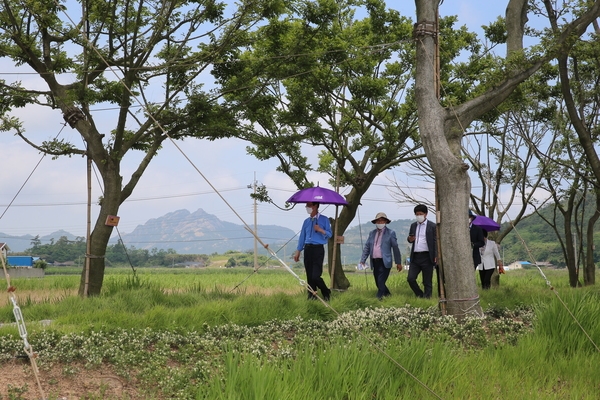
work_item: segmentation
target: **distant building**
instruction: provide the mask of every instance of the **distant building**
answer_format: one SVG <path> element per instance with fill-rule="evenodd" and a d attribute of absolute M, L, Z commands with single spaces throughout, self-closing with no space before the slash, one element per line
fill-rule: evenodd
<path fill-rule="evenodd" d="M 533 264 L 527 261 L 515 261 L 507 266 L 505 269 L 510 270 L 519 269 L 523 269 L 525 265 L 526 266 L 533 266 Z"/>
<path fill-rule="evenodd" d="M 539 267 L 541 267 L 554 268 L 555 266 L 549 262 L 537 262 L 535 265 Z"/>
<path fill-rule="evenodd" d="M 27 256 L 7 256 L 7 264 L 13 267 L 25 267 L 32 268 L 34 262 L 37 257 Z"/>
<path fill-rule="evenodd" d="M 6 243 L 0 243 L 0 254 L 5 260 L 7 256 L 7 252 L 11 250 L 10 249 Z"/>

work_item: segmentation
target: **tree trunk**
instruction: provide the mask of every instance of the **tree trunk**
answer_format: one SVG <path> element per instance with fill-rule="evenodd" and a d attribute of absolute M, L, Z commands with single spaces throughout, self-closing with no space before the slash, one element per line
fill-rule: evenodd
<path fill-rule="evenodd" d="M 600 217 L 600 189 L 596 188 L 594 191 L 596 202 L 595 212 L 588 221 L 586 236 L 586 260 L 584 268 L 584 285 L 594 285 L 595 283 L 596 268 L 594 260 L 594 252 L 595 248 L 594 239 L 594 228 L 597 221 Z"/>
<path fill-rule="evenodd" d="M 440 104 L 436 95 L 435 86 L 436 78 L 432 60 L 435 53 L 435 35 L 429 32 L 430 22 L 436 20 L 438 0 L 416 0 L 417 20 L 415 35 L 417 46 L 416 85 L 416 98 L 419 117 L 419 127 L 424 149 L 435 176 L 436 181 L 439 207 L 437 217 L 445 281 L 446 307 L 447 312 L 459 320 L 470 314 L 479 316 L 483 315 L 479 300 L 475 277 L 468 227 L 469 198 L 471 186 L 466 166 L 460 158 L 460 142 L 462 138 L 462 132 L 454 129 L 455 123 L 446 123 L 447 119 L 454 118 L 453 113 L 447 113 Z"/>
<path fill-rule="evenodd" d="M 494 288 L 498 288 L 500 285 L 500 275 L 498 272 L 498 268 L 495 268 L 491 278 L 491 287 Z"/>
<path fill-rule="evenodd" d="M 566 264 L 568 271 L 570 286 L 574 288 L 580 286 L 578 278 L 578 266 L 576 260 L 577 256 L 577 252 L 575 248 L 575 241 L 573 240 L 572 219 L 572 215 L 574 208 L 574 204 L 576 193 L 574 192 L 568 196 L 568 205 L 562 214 L 564 223 L 565 244 L 566 258 Z"/>
<path fill-rule="evenodd" d="M 336 224 L 337 222 L 337 235 L 342 236 L 353 218 L 357 207 L 355 203 L 349 203 L 349 205 L 345 207 L 339 215 L 336 222 L 335 217 L 331 217 L 330 219 L 333 237 L 328 240 L 328 269 L 329 277 L 331 277 L 331 268 L 333 264 L 334 266 L 333 281 L 331 285 L 331 289 L 343 290 L 347 290 L 351 285 L 345 274 L 341 260 L 342 260 L 342 246 L 337 243 L 335 266 L 333 262 L 333 252 L 336 232 Z"/>
<path fill-rule="evenodd" d="M 507 38 L 507 55 L 510 55 L 515 52 L 523 50 L 523 38 L 525 25 L 528 20 L 527 15 L 527 8 L 528 0 L 509 0 L 506 10 Z"/>
<path fill-rule="evenodd" d="M 346 230 L 355 217 L 357 210 L 360 205 L 360 200 L 377 174 L 373 174 L 373 176 L 366 177 L 360 186 L 354 186 L 350 192 L 345 197 L 349 205 L 343 207 L 336 221 L 334 216 L 330 217 L 331 226 L 333 235 L 335 236 L 335 224 L 337 223 L 337 236 L 343 236 Z M 334 271 L 332 289 L 347 290 L 351 285 L 343 270 L 342 259 L 342 246 L 338 244 L 336 251 L 336 259 Z M 333 264 L 333 248 L 334 238 L 332 237 L 328 242 L 328 269 L 329 275 L 331 278 L 331 267 Z"/>
<path fill-rule="evenodd" d="M 113 228 L 114 227 L 106 225 L 106 220 L 109 215 L 118 215 L 122 195 L 121 186 L 122 180 L 119 171 L 118 164 L 114 164 L 108 160 L 100 166 L 95 164 L 103 177 L 104 189 L 104 194 L 101 201 L 100 211 L 90 238 L 90 248 L 91 254 L 87 255 L 90 259 L 90 263 L 87 291 L 85 291 L 86 283 L 86 273 L 85 266 L 82 272 L 78 294 L 81 296 L 92 296 L 100 294 L 103 282 L 105 267 L 105 258 L 106 250 Z"/>
<path fill-rule="evenodd" d="M 351 285 L 343 270 L 343 266 L 341 260 L 341 245 L 337 243 L 336 257 L 333 280 L 333 284 L 330 289 L 347 290 Z M 330 277 L 331 275 L 331 269 L 333 253 L 333 238 L 330 238 L 328 245 L 328 261 L 329 259 L 328 270 Z"/>

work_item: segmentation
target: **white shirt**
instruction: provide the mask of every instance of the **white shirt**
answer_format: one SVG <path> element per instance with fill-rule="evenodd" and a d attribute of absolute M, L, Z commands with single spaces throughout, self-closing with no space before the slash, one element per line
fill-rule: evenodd
<path fill-rule="evenodd" d="M 477 270 L 488 270 L 496 268 L 496 260 L 502 260 L 499 253 L 497 244 L 493 241 L 488 239 L 485 246 L 480 249 L 482 257 L 482 263 L 477 266 Z"/>
<path fill-rule="evenodd" d="M 417 223 L 415 235 L 415 239 L 414 252 L 425 252 L 429 251 L 427 243 L 426 236 L 427 220 L 425 219 L 423 223 Z"/>

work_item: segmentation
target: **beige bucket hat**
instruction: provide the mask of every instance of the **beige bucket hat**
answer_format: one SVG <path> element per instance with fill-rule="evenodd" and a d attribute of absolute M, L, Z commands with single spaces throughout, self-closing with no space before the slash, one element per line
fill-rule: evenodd
<path fill-rule="evenodd" d="M 377 220 L 380 218 L 384 218 L 386 221 L 386 223 L 391 223 L 391 222 L 390 218 L 389 220 L 386 214 L 382 212 L 378 212 L 376 216 L 371 222 L 374 224 L 376 223 L 376 219 Z"/>

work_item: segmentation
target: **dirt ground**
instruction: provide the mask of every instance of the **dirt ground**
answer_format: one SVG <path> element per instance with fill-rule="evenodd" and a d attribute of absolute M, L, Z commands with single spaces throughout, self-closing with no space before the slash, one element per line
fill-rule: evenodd
<path fill-rule="evenodd" d="M 0 399 L 9 399 L 38 400 L 43 398 L 55 400 L 102 399 L 142 399 L 146 397 L 139 395 L 134 382 L 128 382 L 116 375 L 108 368 L 88 370 L 80 366 L 69 366 L 72 372 L 65 374 L 62 366 L 54 366 L 50 370 L 40 369 L 39 375 L 43 396 L 38 386 L 33 369 L 28 360 L 17 359 L 3 363 L 0 367 Z"/>

